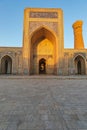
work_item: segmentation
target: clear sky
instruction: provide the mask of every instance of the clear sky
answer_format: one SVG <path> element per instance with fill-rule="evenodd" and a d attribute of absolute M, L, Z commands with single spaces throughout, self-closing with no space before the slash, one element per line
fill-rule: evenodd
<path fill-rule="evenodd" d="M 85 47 L 87 48 L 87 0 L 0 0 L 0 46 L 13 46 L 18 47 L 22 46 L 23 36 L 23 16 L 24 10 L 26 7 L 30 7 L 51 8 L 62 8 L 64 15 L 64 44 L 65 48 L 73 48 L 74 46 L 74 39 L 72 25 L 76 20 L 82 20 L 83 22 L 83 35 Z"/>

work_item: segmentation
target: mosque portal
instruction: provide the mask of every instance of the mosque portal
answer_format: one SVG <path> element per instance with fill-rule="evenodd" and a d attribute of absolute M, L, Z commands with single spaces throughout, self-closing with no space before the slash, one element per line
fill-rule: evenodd
<path fill-rule="evenodd" d="M 54 74 L 54 67 L 55 67 L 54 65 L 55 59 L 56 55 L 55 57 L 55 50 L 54 52 L 55 46 L 55 41 L 54 37 L 51 33 L 51 32 L 44 28 L 40 28 L 42 29 L 35 31 L 33 35 L 31 40 L 32 50 L 31 59 L 32 73 L 35 74 Z"/>

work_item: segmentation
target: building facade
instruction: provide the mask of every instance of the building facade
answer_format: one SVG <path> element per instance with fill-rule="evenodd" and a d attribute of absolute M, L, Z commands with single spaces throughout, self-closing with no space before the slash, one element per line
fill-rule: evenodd
<path fill-rule="evenodd" d="M 73 27 L 74 37 L 74 48 L 72 49 L 65 49 L 64 46 L 64 28 L 63 15 L 63 11 L 60 9 L 53 9 L 43 8 L 45 9 L 37 8 L 26 8 L 24 11 L 23 40 L 23 46 L 21 47 L 0 47 L 0 74 L 20 74 L 29 75 L 34 74 L 32 75 L 42 74 L 46 74 L 51 75 L 49 74 L 58 75 L 77 75 L 75 74 L 87 75 L 87 49 L 84 48 L 84 42 L 82 34 L 82 26 L 83 22 L 80 20 L 75 22 L 72 27 Z"/>

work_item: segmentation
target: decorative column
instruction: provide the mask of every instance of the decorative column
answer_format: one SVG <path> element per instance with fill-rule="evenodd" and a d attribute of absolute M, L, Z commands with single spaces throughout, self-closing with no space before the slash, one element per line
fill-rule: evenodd
<path fill-rule="evenodd" d="M 73 26 L 74 32 L 74 49 L 84 49 L 84 44 L 82 32 L 82 27 L 83 23 L 80 19 L 79 21 L 77 21 L 73 24 L 72 28 Z"/>

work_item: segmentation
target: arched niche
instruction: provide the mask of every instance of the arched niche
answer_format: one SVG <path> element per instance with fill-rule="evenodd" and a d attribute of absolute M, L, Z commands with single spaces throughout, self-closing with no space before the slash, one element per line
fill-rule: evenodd
<path fill-rule="evenodd" d="M 76 56 L 74 60 L 75 66 L 75 74 L 77 74 L 84 75 L 86 71 L 85 70 L 85 60 L 81 55 L 77 55 L 79 56 Z"/>
<path fill-rule="evenodd" d="M 56 57 L 56 39 L 54 34 L 49 30 L 46 28 L 42 27 L 38 29 L 32 34 L 31 41 L 31 73 L 35 74 L 39 74 L 39 63 L 40 59 L 45 59 L 46 61 L 46 74 L 54 74 L 55 67 Z"/>
<path fill-rule="evenodd" d="M 10 56 L 6 55 L 7 56 L 2 57 L 1 62 L 1 74 L 11 74 L 12 72 L 12 58 Z"/>

